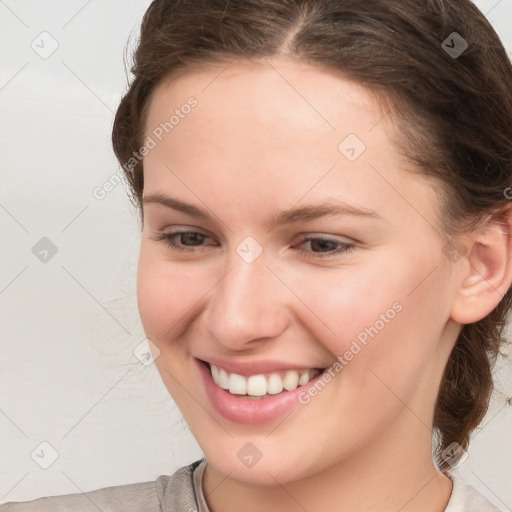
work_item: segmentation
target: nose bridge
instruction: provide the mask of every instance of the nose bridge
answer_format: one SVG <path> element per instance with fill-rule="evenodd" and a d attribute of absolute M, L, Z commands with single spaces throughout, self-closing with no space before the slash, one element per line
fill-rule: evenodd
<path fill-rule="evenodd" d="M 283 292 L 283 285 L 267 267 L 269 261 L 262 253 L 252 261 L 240 248 L 232 252 L 226 266 L 226 274 L 212 291 L 212 297 L 208 306 L 207 327 L 210 332 L 219 343 L 238 348 L 253 340 L 278 336 L 285 329 L 287 311 L 285 305 L 286 298 Z"/>

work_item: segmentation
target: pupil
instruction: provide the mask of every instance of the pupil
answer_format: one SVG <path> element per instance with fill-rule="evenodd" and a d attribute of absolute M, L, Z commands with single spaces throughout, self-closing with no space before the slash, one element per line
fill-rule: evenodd
<path fill-rule="evenodd" d="M 182 240 L 181 240 L 184 245 L 190 245 L 185 242 L 184 244 L 183 239 L 187 240 L 194 242 L 194 239 L 196 242 L 201 240 L 197 238 L 203 236 L 197 233 L 186 233 L 181 235 Z"/>
<path fill-rule="evenodd" d="M 332 250 L 332 246 L 330 247 L 329 248 L 329 244 L 333 244 L 333 242 L 328 240 L 317 240 L 312 242 L 312 248 L 315 249 L 315 245 L 321 249 L 324 248 L 322 249 Z"/>

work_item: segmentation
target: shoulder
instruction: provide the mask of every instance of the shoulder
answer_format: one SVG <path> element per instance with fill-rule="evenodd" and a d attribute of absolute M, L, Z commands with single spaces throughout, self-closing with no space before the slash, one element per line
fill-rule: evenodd
<path fill-rule="evenodd" d="M 445 512 L 504 512 L 498 508 L 473 487 L 462 480 L 460 477 L 450 474 L 449 477 L 452 481 L 453 485 L 452 494 L 445 510 Z"/>
<path fill-rule="evenodd" d="M 191 474 L 200 461 L 196 461 L 189 465 L 181 468 L 172 475 L 160 475 L 156 480 L 144 482 L 108 487 L 82 493 L 42 497 L 31 501 L 17 502 L 8 502 L 0 505 L 0 512 L 96 512 L 100 511 L 107 512 L 187 512 L 195 509 L 195 500 Z"/>
<path fill-rule="evenodd" d="M 10 502 L 0 505 L 0 512 L 59 512 L 63 511 L 90 512 L 101 510 L 111 512 L 124 511 L 129 512 L 143 510 L 142 503 L 148 512 L 160 511 L 156 490 L 156 481 L 108 487 L 87 492 L 38 498 L 32 501 L 18 502 Z"/>

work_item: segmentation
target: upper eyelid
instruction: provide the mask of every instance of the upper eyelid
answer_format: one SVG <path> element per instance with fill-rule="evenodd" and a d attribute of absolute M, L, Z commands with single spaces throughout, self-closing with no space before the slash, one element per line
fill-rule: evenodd
<path fill-rule="evenodd" d="M 163 230 L 159 231 L 157 230 L 159 234 L 166 235 L 166 234 L 187 233 L 197 233 L 206 237 L 211 238 L 216 238 L 214 235 L 210 234 L 205 230 L 200 228 L 192 227 L 188 227 L 184 226 L 186 227 L 178 227 L 174 229 L 171 231 L 167 231 Z"/>

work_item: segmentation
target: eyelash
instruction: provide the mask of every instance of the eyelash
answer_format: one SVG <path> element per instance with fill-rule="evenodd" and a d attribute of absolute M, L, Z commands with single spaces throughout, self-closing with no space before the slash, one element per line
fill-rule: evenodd
<path fill-rule="evenodd" d="M 341 254 L 345 254 L 352 251 L 356 248 L 355 244 L 340 242 L 326 238 L 308 237 L 301 241 L 301 244 L 307 242 L 316 241 L 331 242 L 341 246 L 341 248 L 336 250 L 325 253 L 316 253 L 302 249 L 298 249 L 298 252 L 310 258 L 325 258 L 337 256 Z M 176 251 L 189 253 L 196 252 L 194 249 L 186 249 L 176 243 L 175 239 L 185 234 L 192 234 L 199 235 L 207 239 L 209 237 L 198 232 L 192 231 L 180 231 L 173 233 L 161 233 L 156 237 L 152 239 L 161 242 L 165 245 Z"/>

